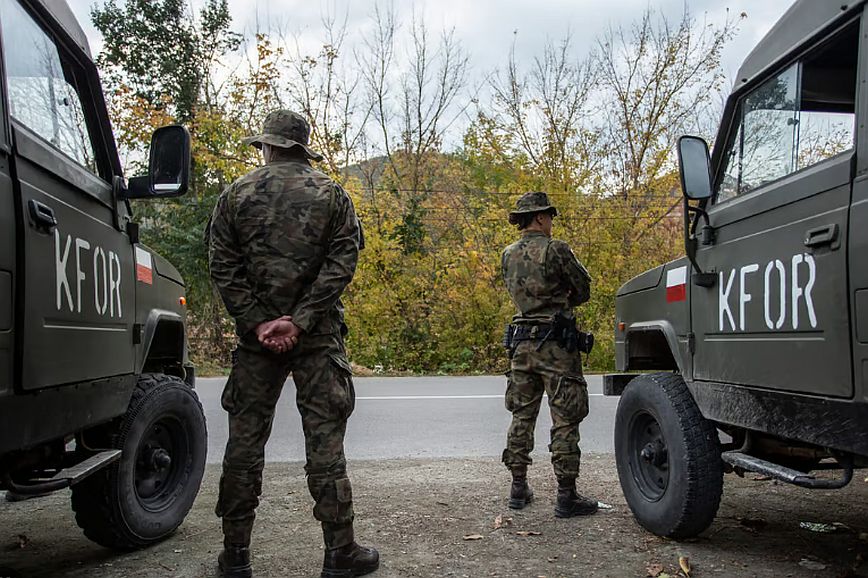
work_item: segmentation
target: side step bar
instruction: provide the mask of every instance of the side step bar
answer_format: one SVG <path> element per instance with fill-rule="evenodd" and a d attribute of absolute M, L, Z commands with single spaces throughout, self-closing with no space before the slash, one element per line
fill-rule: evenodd
<path fill-rule="evenodd" d="M 49 479 L 45 479 L 29 483 L 15 483 L 7 473 L 3 480 L 3 484 L 7 490 L 23 496 L 35 496 L 64 489 L 80 482 L 90 475 L 118 460 L 122 454 L 121 450 L 114 449 L 102 451 L 69 468 L 65 468 Z"/>
<path fill-rule="evenodd" d="M 728 451 L 721 454 L 723 461 L 738 469 L 766 475 L 778 480 L 809 489 L 837 489 L 845 487 L 853 478 L 854 469 L 852 460 L 840 461 L 843 471 L 843 477 L 838 479 L 819 479 L 812 475 L 771 462 L 737 451 Z"/>
<path fill-rule="evenodd" d="M 120 449 L 102 451 L 75 465 L 61 471 L 54 476 L 51 480 L 68 480 L 70 486 L 75 485 L 90 475 L 103 468 L 120 459 L 122 453 Z"/>

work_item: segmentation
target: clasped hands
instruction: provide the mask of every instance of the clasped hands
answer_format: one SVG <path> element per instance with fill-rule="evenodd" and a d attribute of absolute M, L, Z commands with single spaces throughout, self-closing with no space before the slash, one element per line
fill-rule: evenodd
<path fill-rule="evenodd" d="M 283 316 L 271 321 L 261 323 L 256 327 L 255 332 L 260 343 L 265 347 L 275 353 L 285 353 L 290 351 L 298 344 L 302 331 L 292 320 L 291 316 Z"/>

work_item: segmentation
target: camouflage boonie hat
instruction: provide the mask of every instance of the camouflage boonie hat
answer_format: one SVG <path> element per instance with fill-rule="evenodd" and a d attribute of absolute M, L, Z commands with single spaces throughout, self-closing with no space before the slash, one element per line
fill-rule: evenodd
<path fill-rule="evenodd" d="M 557 216 L 558 213 L 556 208 L 550 204 L 547 194 L 543 192 L 529 192 L 524 194 L 518 199 L 514 210 L 509 213 L 509 224 L 517 224 L 518 220 L 518 215 L 545 212 L 551 212 L 553 216 Z"/>
<path fill-rule="evenodd" d="M 251 145 L 261 150 L 263 143 L 282 148 L 300 147 L 308 158 L 319 162 L 323 157 L 309 148 L 310 126 L 306 119 L 301 115 L 295 112 L 287 110 L 276 110 L 268 114 L 263 122 L 263 133 L 243 139 L 244 144 Z"/>

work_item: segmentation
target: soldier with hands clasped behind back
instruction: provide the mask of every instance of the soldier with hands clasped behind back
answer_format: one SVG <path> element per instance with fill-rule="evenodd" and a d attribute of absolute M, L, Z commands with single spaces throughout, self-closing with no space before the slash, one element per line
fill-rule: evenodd
<path fill-rule="evenodd" d="M 217 509 L 223 523 L 224 549 L 218 560 L 224 577 L 252 577 L 249 552 L 255 512 L 261 492 L 265 445 L 270 435 L 276 404 L 288 375 L 292 373 L 306 443 L 306 474 L 310 492 L 315 502 L 314 517 L 321 522 L 325 545 L 322 577 L 360 576 L 377 570 L 380 558 L 376 550 L 359 546 L 354 540 L 352 491 L 346 468 L 344 443 L 347 421 L 355 406 L 355 393 L 343 339 L 346 330 L 340 296 L 353 277 L 362 240 L 361 229 L 350 198 L 341 187 L 309 164 L 322 158 L 308 147 L 310 127 L 301 115 L 280 109 L 266 116 L 263 133 L 246 141 L 262 150 L 265 164 L 231 184 L 220 196 L 208 230 L 210 275 L 236 325 L 240 343 L 221 403 L 229 415 L 229 436 L 224 459 Z"/>

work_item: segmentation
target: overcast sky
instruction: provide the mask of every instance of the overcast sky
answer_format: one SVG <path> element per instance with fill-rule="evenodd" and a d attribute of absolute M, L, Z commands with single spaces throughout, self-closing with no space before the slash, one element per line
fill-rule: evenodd
<path fill-rule="evenodd" d="M 558 41 L 571 32 L 576 59 L 585 56 L 594 46 L 596 39 L 610 27 L 629 26 L 639 18 L 648 5 L 676 23 L 686 6 L 698 22 L 720 25 L 728 18 L 739 20 L 738 33 L 724 51 L 723 71 L 731 82 L 744 58 L 791 4 L 792 0 L 322 0 L 229 0 L 235 30 L 251 36 L 256 29 L 268 32 L 282 31 L 296 38 L 304 54 L 317 55 L 324 41 L 323 19 L 328 13 L 347 20 L 348 37 L 344 49 L 345 56 L 372 26 L 371 16 L 375 6 L 386 7 L 390 1 L 397 9 L 399 23 L 406 25 L 412 12 L 424 18 L 433 40 L 440 31 L 452 29 L 469 56 L 468 89 L 484 86 L 484 77 L 506 64 L 509 51 L 514 41 L 519 70 L 527 70 L 535 57 L 540 56 L 547 41 Z M 104 4 L 105 0 L 67 0 L 87 33 L 94 54 L 99 52 L 102 40 L 90 22 L 91 7 Z M 466 113 L 455 118 L 444 138 L 448 147 L 459 146 L 463 132 L 471 118 Z M 205 0 L 187 0 L 198 10 Z M 487 98 L 484 90 L 473 93 L 484 102 Z M 355 65 L 350 55 L 342 59 L 344 65 Z M 398 49 L 398 58 L 403 60 L 405 55 Z"/>
<path fill-rule="evenodd" d="M 726 17 L 727 9 L 731 15 L 748 14 L 740 26 L 739 32 L 725 53 L 724 68 L 728 77 L 732 78 L 748 52 L 790 5 L 790 0 L 471 0 L 404 0 L 395 4 L 403 11 L 412 3 L 433 30 L 454 27 L 457 35 L 470 54 L 474 72 L 486 72 L 502 64 L 517 31 L 516 53 L 519 60 L 529 59 L 538 54 L 547 39 L 559 39 L 570 29 L 573 33 L 578 51 L 588 51 L 595 37 L 611 25 L 630 24 L 649 4 L 673 19 L 678 18 L 685 4 L 698 19 L 720 24 Z M 318 44 L 324 12 L 328 11 L 349 17 L 350 30 L 367 25 L 375 0 L 337 0 L 309 1 L 287 0 L 230 0 L 235 29 L 249 32 L 257 27 L 281 27 L 299 36 L 303 44 L 314 49 Z M 89 35 L 93 51 L 98 52 L 102 40 L 90 23 L 90 8 L 104 0 L 67 0 Z M 191 0 L 194 5 L 200 5 L 202 0 Z"/>

